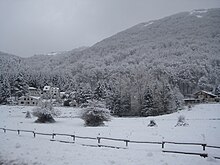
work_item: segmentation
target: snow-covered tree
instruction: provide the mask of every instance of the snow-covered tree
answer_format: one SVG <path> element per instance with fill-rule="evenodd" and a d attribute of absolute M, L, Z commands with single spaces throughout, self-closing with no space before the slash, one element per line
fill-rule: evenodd
<path fill-rule="evenodd" d="M 104 99 L 105 99 L 106 96 L 104 84 L 98 83 L 96 88 L 95 89 L 93 94 L 93 98 L 97 100 Z"/>
<path fill-rule="evenodd" d="M 104 125 L 104 121 L 110 121 L 111 119 L 110 111 L 107 109 L 103 107 L 105 106 L 98 104 L 100 103 L 92 103 L 92 105 L 91 105 L 85 109 L 81 117 L 85 122 L 85 126 L 99 126 Z"/>
<path fill-rule="evenodd" d="M 220 96 L 220 85 L 218 85 L 215 89 L 215 94 L 218 96 Z"/>
<path fill-rule="evenodd" d="M 1 75 L 0 84 L 0 104 L 2 103 L 6 103 L 7 101 L 7 97 L 8 99 L 11 95 L 11 90 L 9 81 L 6 75 Z"/>
<path fill-rule="evenodd" d="M 31 118 L 31 114 L 30 111 L 27 111 L 25 115 L 25 118 Z"/>
<path fill-rule="evenodd" d="M 144 98 L 141 111 L 140 115 L 143 116 L 153 116 L 155 115 L 154 108 L 155 108 L 154 105 L 153 94 L 150 88 L 147 88 L 144 95 Z"/>
<path fill-rule="evenodd" d="M 185 117 L 184 115 L 180 115 L 178 118 L 177 124 L 174 126 L 187 126 L 190 125 L 186 122 Z"/>
<path fill-rule="evenodd" d="M 41 123 L 51 123 L 55 122 L 54 117 L 58 116 L 62 113 L 58 110 L 55 110 L 53 106 L 51 101 L 40 101 L 37 107 L 33 109 L 33 113 L 32 111 L 33 116 L 35 116 L 39 118 L 34 122 Z"/>
<path fill-rule="evenodd" d="M 13 87 L 11 91 L 12 95 L 18 98 L 19 97 L 23 96 L 24 95 L 28 92 L 28 86 L 25 80 L 24 79 L 23 75 L 24 74 L 20 73 L 19 74 L 13 83 Z"/>
<path fill-rule="evenodd" d="M 149 122 L 148 127 L 153 127 L 157 126 L 156 122 L 154 121 L 156 120 L 150 120 L 150 124 Z"/>

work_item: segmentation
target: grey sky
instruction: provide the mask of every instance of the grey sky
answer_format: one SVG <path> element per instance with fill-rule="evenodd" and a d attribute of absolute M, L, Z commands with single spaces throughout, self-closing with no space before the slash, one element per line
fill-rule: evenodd
<path fill-rule="evenodd" d="M 53 51 L 59 51 L 70 50 L 77 47 L 84 46 L 90 46 L 103 39 L 139 23 L 161 18 L 180 12 L 201 8 L 220 8 L 220 0 L 0 0 L 0 51 L 3 51 L 25 57 L 35 55 L 33 54 L 47 53 Z"/>

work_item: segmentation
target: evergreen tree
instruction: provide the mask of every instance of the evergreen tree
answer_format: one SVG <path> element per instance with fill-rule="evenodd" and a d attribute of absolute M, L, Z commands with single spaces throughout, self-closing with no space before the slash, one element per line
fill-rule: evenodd
<path fill-rule="evenodd" d="M 23 74 L 20 73 L 16 79 L 13 83 L 13 87 L 11 92 L 13 96 L 17 97 L 17 98 L 22 96 L 26 94 L 28 91 L 28 86 L 25 81 L 23 77 Z"/>
<path fill-rule="evenodd" d="M 220 85 L 218 85 L 215 89 L 215 94 L 218 96 L 220 96 Z"/>
<path fill-rule="evenodd" d="M 154 103 L 152 91 L 151 92 L 150 88 L 147 88 L 144 94 L 144 100 L 142 106 L 141 112 L 140 115 L 143 116 L 153 116 L 155 115 L 154 112 L 155 114 L 154 110 L 155 106 L 154 108 Z"/>
<path fill-rule="evenodd" d="M 10 90 L 10 86 L 9 81 L 6 75 L 3 79 L 3 75 L 1 75 L 0 90 L 0 103 L 5 103 L 7 102 L 7 98 L 9 98 L 11 94 Z"/>
<path fill-rule="evenodd" d="M 105 99 L 106 96 L 105 89 L 104 85 L 100 84 L 102 83 L 98 83 L 97 87 L 95 89 L 93 94 L 93 98 L 97 100 Z"/>

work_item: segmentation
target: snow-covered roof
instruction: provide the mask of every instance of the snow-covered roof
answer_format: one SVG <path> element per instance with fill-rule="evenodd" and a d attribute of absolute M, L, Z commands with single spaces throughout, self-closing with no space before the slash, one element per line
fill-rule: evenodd
<path fill-rule="evenodd" d="M 37 100 L 41 98 L 40 97 L 32 96 L 30 96 L 30 98 L 37 99 Z"/>
<path fill-rule="evenodd" d="M 34 96 L 23 96 L 19 97 L 19 99 L 24 98 L 29 98 L 38 99 L 36 100 L 40 99 L 40 97 Z"/>
<path fill-rule="evenodd" d="M 52 101 L 52 103 L 57 101 L 55 100 L 57 99 L 52 99 L 50 100 L 46 99 L 42 99 L 41 102 L 45 102 Z"/>
<path fill-rule="evenodd" d="M 43 91 L 47 91 L 50 90 L 51 87 L 49 86 L 44 86 Z"/>
<path fill-rule="evenodd" d="M 212 93 L 207 91 L 202 90 L 200 91 L 199 91 L 193 94 L 195 95 L 199 93 L 200 92 L 213 96 L 216 97 L 218 96 Z"/>
<path fill-rule="evenodd" d="M 38 88 L 32 87 L 28 87 L 29 90 L 36 90 Z"/>
<path fill-rule="evenodd" d="M 184 101 L 194 101 L 198 99 L 192 98 L 185 98 Z"/>

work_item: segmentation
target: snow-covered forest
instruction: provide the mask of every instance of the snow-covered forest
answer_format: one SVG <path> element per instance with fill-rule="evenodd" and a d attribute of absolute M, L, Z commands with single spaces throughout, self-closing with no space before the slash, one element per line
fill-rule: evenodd
<path fill-rule="evenodd" d="M 184 12 L 161 19 L 139 24 L 102 41 L 88 48 L 79 49 L 61 53 L 54 55 L 37 55 L 27 58 L 23 58 L 2 52 L 0 52 L 0 102 L 4 103 L 8 97 L 13 96 L 19 97 L 25 93 L 28 86 L 30 86 L 42 89 L 44 85 L 51 84 L 58 87 L 63 91 L 76 93 L 78 103 L 83 103 L 90 99 L 104 100 L 108 108 L 115 114 L 120 116 L 131 115 L 143 116 L 164 114 L 173 112 L 181 107 L 183 97 L 200 89 L 204 89 L 218 94 L 218 88 L 220 81 L 220 9 L 210 9 L 208 10 L 196 10 L 192 12 Z"/>

